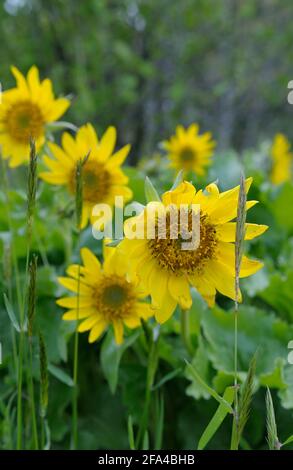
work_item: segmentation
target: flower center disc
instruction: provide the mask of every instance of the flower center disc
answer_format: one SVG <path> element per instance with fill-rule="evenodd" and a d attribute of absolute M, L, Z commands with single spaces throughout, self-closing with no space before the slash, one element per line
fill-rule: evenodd
<path fill-rule="evenodd" d="M 110 184 L 110 174 L 105 170 L 103 165 L 92 161 L 87 161 L 84 166 L 82 171 L 83 185 L 83 197 L 85 201 L 92 203 L 96 203 L 102 201 L 109 194 Z M 69 183 L 69 188 L 70 192 L 75 193 L 76 187 L 76 180 L 75 169 Z"/>
<path fill-rule="evenodd" d="M 133 309 L 136 297 L 132 291 L 131 285 L 125 279 L 118 276 L 112 276 L 105 276 L 96 288 L 94 292 L 94 300 L 98 311 L 103 315 L 106 320 L 111 321 L 114 319 L 121 319 L 129 315 Z"/>
<path fill-rule="evenodd" d="M 194 150 L 190 148 L 187 147 L 180 151 L 180 158 L 181 162 L 184 167 L 187 167 L 191 165 L 195 162 L 196 158 L 196 154 Z"/>
<path fill-rule="evenodd" d="M 181 238 L 173 239 L 170 238 L 170 233 L 172 233 L 172 227 L 170 227 L 170 219 L 167 215 L 166 226 L 166 239 L 161 239 L 157 236 L 153 239 L 148 241 L 148 245 L 151 252 L 152 257 L 156 258 L 159 265 L 166 270 L 178 275 L 185 274 L 192 274 L 196 272 L 200 272 L 208 260 L 213 258 L 215 254 L 217 244 L 216 231 L 215 227 L 209 223 L 206 215 L 200 215 L 200 240 L 197 248 L 187 250 L 182 249 L 182 243 L 188 241 Z M 190 233 L 192 229 L 192 213 L 189 209 L 188 218 L 188 227 Z M 178 232 L 181 233 L 179 226 Z"/>
<path fill-rule="evenodd" d="M 12 105 L 7 113 L 6 120 L 6 124 L 7 130 L 13 139 L 19 141 L 20 143 L 27 144 L 30 138 L 38 138 L 43 134 L 44 130 L 44 120 L 41 111 L 37 105 L 29 101 L 23 101 Z"/>

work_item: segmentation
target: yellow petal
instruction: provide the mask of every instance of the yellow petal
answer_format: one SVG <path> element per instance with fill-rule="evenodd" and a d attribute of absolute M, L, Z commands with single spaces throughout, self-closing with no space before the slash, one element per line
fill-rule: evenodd
<path fill-rule="evenodd" d="M 84 264 L 87 269 L 95 273 L 95 272 L 100 273 L 101 269 L 101 265 L 99 261 L 95 255 L 87 248 L 82 248 L 81 251 L 81 256 Z"/>
<path fill-rule="evenodd" d="M 83 332 L 87 331 L 91 329 L 98 323 L 101 321 L 101 317 L 100 317 L 96 314 L 89 317 L 85 320 L 78 326 L 78 330 L 79 332 Z"/>
<path fill-rule="evenodd" d="M 61 298 L 56 301 L 57 304 L 62 307 L 76 309 L 78 304 L 77 301 L 77 297 L 64 297 L 66 298 Z M 88 297 L 80 297 L 79 300 L 79 307 L 81 308 L 90 307 L 94 304 L 92 298 Z"/>
<path fill-rule="evenodd" d="M 58 277 L 58 282 L 64 287 L 74 292 L 78 292 L 79 289 L 80 294 L 85 295 L 92 295 L 92 289 L 83 284 L 82 280 L 81 278 L 79 282 L 77 279 L 72 279 L 65 277 Z"/>
<path fill-rule="evenodd" d="M 89 343 L 92 343 L 96 341 L 101 335 L 104 331 L 107 325 L 107 323 L 106 322 L 102 320 L 93 327 L 89 335 L 89 340 L 88 338 Z"/>
<path fill-rule="evenodd" d="M 114 154 L 113 155 L 108 161 L 106 165 L 107 168 L 112 169 L 112 168 L 121 166 L 125 160 L 129 153 L 130 149 L 130 145 L 126 145 Z"/>
<path fill-rule="evenodd" d="M 167 292 L 168 275 L 156 266 L 151 271 L 148 284 L 153 303 L 159 306 L 161 306 L 162 300 L 165 296 Z"/>
<path fill-rule="evenodd" d="M 112 153 L 114 149 L 116 142 L 116 129 L 112 126 L 106 130 L 100 141 L 99 148 L 98 147 L 99 152 L 98 157 L 99 155 L 99 159 L 103 161 L 107 160 Z"/>
<path fill-rule="evenodd" d="M 23 93 L 24 97 L 25 97 L 29 95 L 29 89 L 25 78 L 21 72 L 14 66 L 13 67 L 12 65 L 11 70 L 16 80 L 18 89 Z"/>
<path fill-rule="evenodd" d="M 189 283 L 187 279 L 183 276 L 177 277 L 172 274 L 169 278 L 168 287 L 170 295 L 178 302 L 181 307 L 186 310 L 190 308 L 192 304 L 192 300 L 190 292 Z"/>
<path fill-rule="evenodd" d="M 78 311 L 75 307 L 75 309 L 68 310 L 62 317 L 62 319 L 67 321 L 71 321 L 79 319 L 79 320 L 90 316 L 96 314 L 96 310 L 95 307 L 89 307 L 85 308 L 80 308 Z"/>
<path fill-rule="evenodd" d="M 215 260 L 211 260 L 205 270 L 204 275 L 211 284 L 213 284 L 217 291 L 223 295 L 235 300 L 236 295 L 235 292 L 235 277 L 231 273 L 227 266 Z M 239 291 L 239 297 L 238 301 L 241 302 L 241 295 Z"/>
<path fill-rule="evenodd" d="M 70 105 L 70 101 L 68 99 L 64 98 L 60 98 L 56 100 L 55 99 L 53 103 L 52 104 L 50 111 L 46 113 L 46 117 L 49 123 L 57 120 L 66 112 Z"/>
<path fill-rule="evenodd" d="M 124 318 L 123 320 L 125 324 L 128 328 L 133 329 L 139 327 L 141 325 L 141 321 L 139 317 L 137 316 L 133 316 L 132 314 L 132 316 Z"/>
<path fill-rule="evenodd" d="M 176 308 L 177 303 L 173 297 L 167 291 L 165 296 L 162 300 L 161 305 L 159 308 L 155 305 L 153 306 L 154 308 L 154 312 L 156 320 L 160 323 L 164 323 L 171 317 L 174 312 Z"/>
<path fill-rule="evenodd" d="M 218 242 L 219 252 L 219 260 L 222 264 L 226 265 L 231 274 L 235 277 L 235 246 L 230 243 Z M 240 276 L 241 278 L 249 276 L 255 273 L 263 267 L 263 263 L 256 260 L 252 260 L 243 255 L 242 258 L 241 263 Z"/>
<path fill-rule="evenodd" d="M 32 66 L 28 72 L 27 76 L 27 80 L 32 97 L 39 98 L 40 85 L 39 74 L 38 70 L 36 66 Z"/>
<path fill-rule="evenodd" d="M 41 172 L 39 175 L 40 178 L 47 182 L 51 184 L 58 185 L 63 185 L 68 183 L 68 175 L 65 173 L 57 173 Z"/>
<path fill-rule="evenodd" d="M 236 222 L 229 222 L 222 225 L 217 226 L 217 233 L 221 241 L 228 242 L 235 242 L 236 232 Z M 253 224 L 247 223 L 245 230 L 245 240 L 250 240 L 264 233 L 268 228 L 268 226 L 264 225 Z"/>

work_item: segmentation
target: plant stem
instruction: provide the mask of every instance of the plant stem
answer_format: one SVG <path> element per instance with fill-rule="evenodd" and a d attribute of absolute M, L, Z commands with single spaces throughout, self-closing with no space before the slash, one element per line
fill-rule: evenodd
<path fill-rule="evenodd" d="M 158 364 L 158 351 L 159 335 L 154 339 L 154 332 L 153 332 L 149 354 L 148 359 L 147 372 L 146 389 L 144 407 L 143 411 L 142 418 L 140 425 L 136 442 L 136 449 L 140 448 L 138 443 L 143 442 L 145 434 L 148 428 L 149 420 L 149 413 L 152 393 L 152 389 Z"/>
<path fill-rule="evenodd" d="M 234 410 L 232 430 L 231 445 L 230 450 L 238 450 L 238 417 L 239 419 L 238 412 L 238 304 L 237 301 L 235 305 L 234 318 Z"/>
<path fill-rule="evenodd" d="M 32 422 L 33 435 L 34 445 L 34 449 L 37 450 L 39 449 L 38 438 L 37 420 L 36 415 L 35 401 L 34 392 L 34 385 L 32 372 L 33 364 L 33 352 L 32 343 L 30 339 L 29 344 L 29 366 L 30 372 L 28 377 L 29 391 L 30 398 L 31 402 Z"/>
<path fill-rule="evenodd" d="M 80 291 L 80 263 L 78 267 L 77 292 L 77 316 L 75 329 L 74 340 L 74 353 L 73 376 L 73 380 L 74 384 L 73 388 L 72 409 L 73 409 L 72 424 L 72 437 L 73 449 L 77 450 L 78 444 L 78 368 L 79 346 L 79 336 L 78 332 L 79 316 Z M 78 229 L 78 239 L 77 244 L 79 253 L 80 249 L 80 229 Z"/>
<path fill-rule="evenodd" d="M 181 308 L 180 310 L 181 326 L 181 334 L 183 342 L 190 356 L 194 355 L 193 354 L 193 347 L 191 342 L 190 333 L 189 315 L 189 311 Z"/>
<path fill-rule="evenodd" d="M 17 449 L 20 450 L 22 446 L 22 390 L 23 368 L 24 339 L 23 322 L 23 306 L 21 293 L 19 273 L 15 245 L 14 229 L 10 209 L 10 201 L 8 187 L 8 179 L 6 165 L 2 157 L 1 158 L 3 181 L 3 186 L 5 198 L 6 200 L 7 216 L 8 225 L 11 236 L 11 245 L 13 266 L 15 274 L 17 298 L 19 314 L 20 326 L 21 331 L 20 332 L 19 340 L 18 357 L 17 386 Z"/>

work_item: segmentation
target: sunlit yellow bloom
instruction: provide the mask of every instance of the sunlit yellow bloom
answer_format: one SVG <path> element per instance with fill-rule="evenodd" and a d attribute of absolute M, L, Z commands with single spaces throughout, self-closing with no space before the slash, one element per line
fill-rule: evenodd
<path fill-rule="evenodd" d="M 175 190 L 166 192 L 162 198 L 162 202 L 150 202 L 139 216 L 127 220 L 125 224 L 125 233 L 142 231 L 142 239 L 133 239 L 125 238 L 117 247 L 129 258 L 132 271 L 151 295 L 156 317 L 159 322 L 164 322 L 172 315 L 178 303 L 184 310 L 190 308 L 192 304 L 190 286 L 194 286 L 207 302 L 209 306 L 214 306 L 216 291 L 230 298 L 235 300 L 235 241 L 236 223 L 231 221 L 236 218 L 239 191 L 239 187 L 220 193 L 216 184 L 210 184 L 205 191 L 196 191 L 193 185 L 187 182 L 182 182 Z M 170 204 L 177 206 L 188 203 L 188 223 L 192 214 L 191 204 L 200 205 L 200 242 L 196 249 L 182 250 L 183 238 L 172 239 L 171 233 L 173 228 L 170 215 Z M 240 277 L 246 277 L 252 275 L 262 267 L 262 263 L 243 256 Z M 245 240 L 250 240 L 260 235 L 266 230 L 267 226 L 247 223 Z M 155 226 L 155 237 L 148 239 L 144 222 L 148 213 L 155 212 L 157 216 L 152 219 Z M 161 216 L 166 216 L 166 238 L 159 237 Z M 257 201 L 247 201 L 247 209 L 253 207 Z M 249 177 L 246 181 L 247 192 L 253 179 Z"/>
<path fill-rule="evenodd" d="M 30 138 L 35 139 L 37 150 L 45 143 L 46 124 L 51 123 L 59 119 L 65 112 L 70 104 L 69 100 L 65 98 L 54 99 L 51 80 L 47 79 L 40 81 L 38 69 L 33 65 L 25 78 L 16 67 L 12 67 L 12 72 L 16 80 L 17 86 L 2 93 L 2 99 L 0 102 L 0 145 L 2 152 L 4 158 L 9 158 L 9 166 L 14 167 L 18 166 L 29 159 L 29 142 Z"/>
<path fill-rule="evenodd" d="M 210 160 L 215 146 L 215 141 L 212 140 L 211 134 L 209 131 L 199 136 L 199 126 L 196 124 L 192 124 L 186 129 L 180 125 L 176 127 L 176 133 L 169 140 L 164 142 L 164 146 L 168 153 L 168 156 L 170 160 L 170 166 L 179 170 L 192 171 L 199 175 L 205 174 L 205 167 L 209 166 L 211 162 Z"/>
<path fill-rule="evenodd" d="M 63 316 L 63 320 L 81 320 L 77 331 L 82 332 L 89 331 L 89 342 L 91 343 L 97 340 L 108 327 L 112 324 L 117 344 L 121 344 L 123 340 L 124 325 L 131 329 L 139 327 L 142 319 L 147 319 L 154 314 L 151 305 L 143 301 L 146 295 L 133 281 L 129 281 L 127 277 L 127 259 L 117 252 L 117 248 L 105 248 L 104 253 L 104 262 L 103 267 L 92 252 L 85 247 L 81 251 L 83 266 L 71 265 L 67 270 L 68 277 L 60 277 L 58 280 L 60 284 L 74 293 L 78 293 L 78 276 L 80 275 L 79 293 L 79 310 L 77 310 L 78 302 L 78 296 L 65 297 L 58 300 L 56 304 L 69 309 Z"/>
<path fill-rule="evenodd" d="M 271 180 L 274 184 L 281 184 L 292 179 L 292 174 L 293 154 L 290 150 L 291 145 L 287 138 L 283 134 L 279 133 L 275 136 L 271 150 L 272 163 Z"/>
<path fill-rule="evenodd" d="M 95 205 L 99 203 L 107 204 L 113 207 L 115 200 L 115 196 L 123 196 L 125 202 L 132 198 L 132 192 L 127 186 L 128 178 L 121 169 L 121 166 L 128 154 L 130 149 L 128 144 L 113 154 L 116 142 L 116 129 L 113 127 L 109 127 L 100 140 L 91 124 L 88 124 L 81 127 L 77 133 L 75 139 L 67 132 L 63 133 L 62 140 L 62 149 L 54 143 L 48 143 L 48 146 L 54 159 L 46 155 L 43 160 L 50 171 L 41 173 L 40 177 L 47 182 L 53 184 L 66 186 L 71 195 L 76 193 L 76 168 L 79 161 L 84 159 L 89 152 L 89 157 L 83 167 L 82 175 L 83 179 L 83 201 L 82 228 L 85 227 L 89 219 L 94 223 L 96 217 L 92 215 L 92 210 Z"/>

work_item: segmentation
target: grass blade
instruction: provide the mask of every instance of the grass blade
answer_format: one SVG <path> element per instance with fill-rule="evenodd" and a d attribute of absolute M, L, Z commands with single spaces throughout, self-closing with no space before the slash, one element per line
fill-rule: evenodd
<path fill-rule="evenodd" d="M 13 326 L 16 330 L 18 332 L 22 331 L 21 330 L 19 323 L 14 313 L 13 307 L 12 306 L 5 293 L 4 294 L 4 302 L 7 313 Z"/>
<path fill-rule="evenodd" d="M 226 409 L 228 413 L 233 413 L 233 409 L 229 403 L 222 397 L 212 388 L 204 382 L 204 381 L 200 376 L 192 365 L 187 361 L 185 361 L 187 365 L 187 368 L 192 376 L 193 376 L 195 380 L 197 380 L 206 391 Z"/>
<path fill-rule="evenodd" d="M 203 450 L 212 438 L 221 425 L 228 413 L 226 406 L 220 404 L 213 417 L 206 428 L 201 437 L 199 441 L 197 450 Z M 227 387 L 224 393 L 223 398 L 226 402 L 232 405 L 234 398 L 234 387 Z"/>

